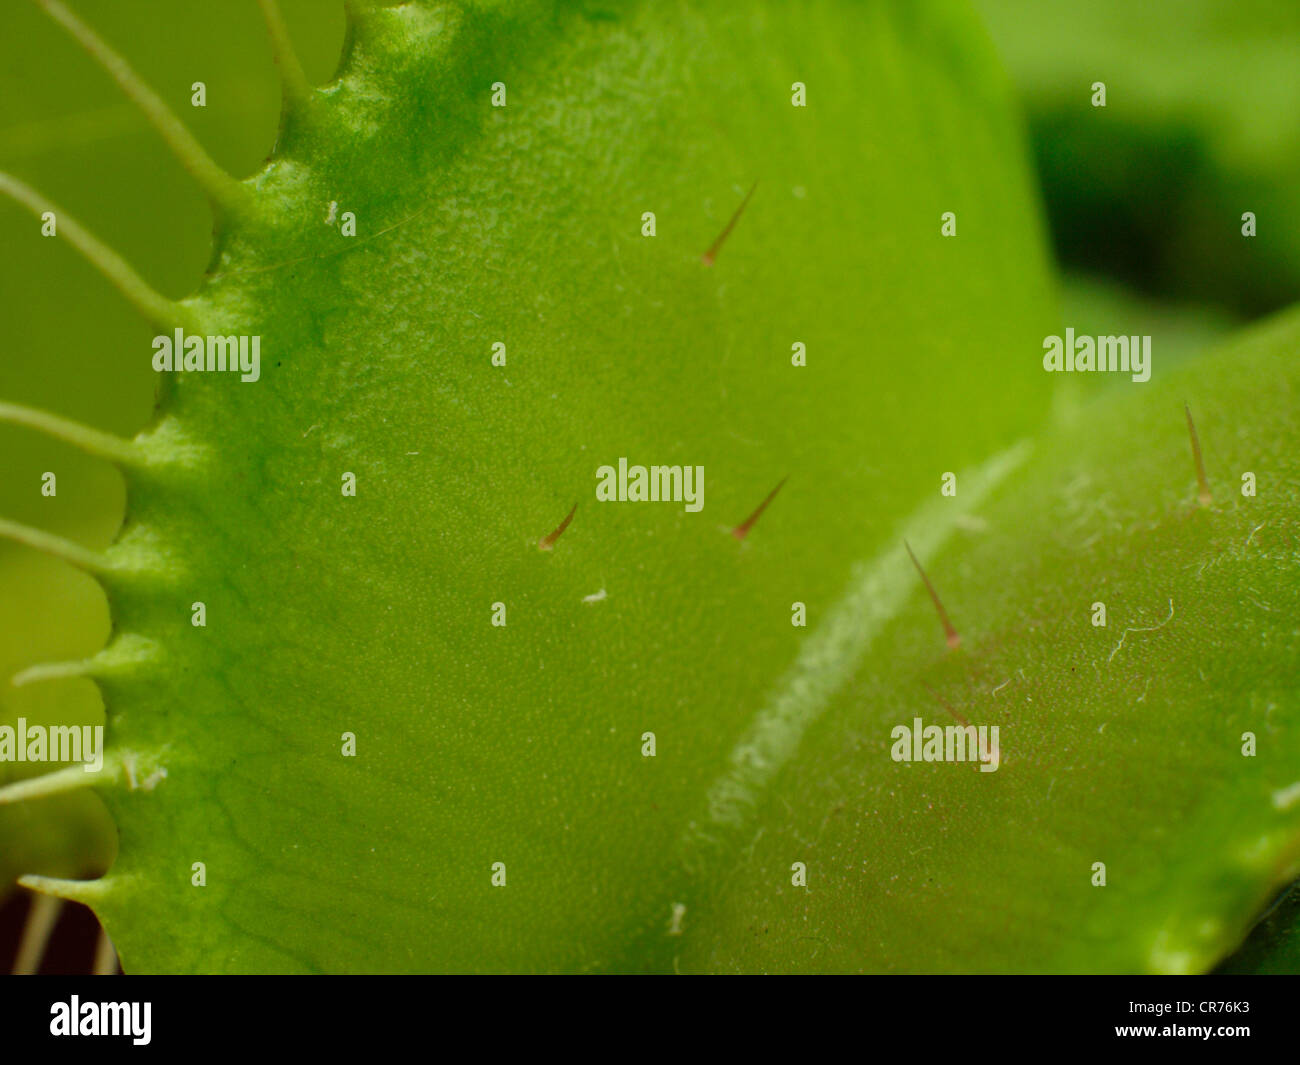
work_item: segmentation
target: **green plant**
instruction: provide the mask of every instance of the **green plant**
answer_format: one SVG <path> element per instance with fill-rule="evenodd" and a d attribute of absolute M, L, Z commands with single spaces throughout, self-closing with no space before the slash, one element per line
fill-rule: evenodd
<path fill-rule="evenodd" d="M 1286 666 L 1294 651 L 1293 317 L 1159 383 L 1089 398 L 1050 388 L 1037 354 L 1056 325 L 1042 238 L 1006 88 L 970 16 L 956 3 L 700 4 L 664 13 L 647 4 L 420 3 L 354 10 L 342 74 L 323 90 L 308 89 L 282 39 L 287 115 L 275 156 L 247 182 L 233 182 L 164 117 L 158 118 L 218 210 L 217 253 L 200 291 L 179 303 L 158 298 L 118 261 L 99 263 L 160 330 L 262 337 L 262 377 L 166 376 L 155 424 L 129 443 L 13 407 L 5 413 L 123 464 L 129 519 L 103 554 L 8 523 L 1 530 L 94 570 L 107 591 L 117 632 L 101 654 L 27 676 L 91 675 L 105 692 L 112 755 L 101 787 L 122 835 L 116 864 L 102 880 L 26 882 L 93 905 L 134 971 L 690 968 L 1196 969 L 1232 947 L 1272 893 L 1297 874 L 1296 705 Z M 888 760 L 890 725 L 944 714 L 1003 725 L 1004 765 L 994 774 Z M 592 473 L 618 460 L 704 466 L 706 513 L 595 502 Z M 964 641 L 949 653 L 901 544 L 905 537 L 929 568 Z M 1197 407 L 1217 503 L 1197 506 L 1180 404 Z M 89 783 L 78 766 L 1 792 L 30 800 Z M 726 535 L 788 474 L 789 481 L 744 539 Z M 751 188 L 754 194 L 712 266 L 700 259 Z M 1246 468 L 1260 476 L 1258 500 L 1224 490 Z M 572 521 L 548 553 L 537 547 L 577 501 Z M 9 178 L 2 186 L 39 212 L 49 205 Z M 1089 624 L 1093 601 L 1109 602 L 1109 628 Z M 1241 758 L 1241 732 L 1260 737 L 1255 759 Z M 807 864 L 808 889 L 791 887 L 791 863 Z M 942 212 L 956 212 L 959 236 L 941 237 Z M 810 104 L 791 107 L 791 85 L 804 80 Z M 61 232 L 99 256 L 64 218 Z"/>

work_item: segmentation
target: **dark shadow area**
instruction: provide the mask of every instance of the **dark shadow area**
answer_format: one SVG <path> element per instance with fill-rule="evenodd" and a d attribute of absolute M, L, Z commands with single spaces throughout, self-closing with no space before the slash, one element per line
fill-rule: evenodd
<path fill-rule="evenodd" d="M 90 975 L 93 971 L 100 926 L 92 911 L 83 905 L 66 901 L 63 906 L 48 942 L 38 971 L 39 975 Z M 16 891 L 0 907 L 0 973 L 12 973 L 33 897 L 28 891 Z"/>
<path fill-rule="evenodd" d="M 1129 126 L 1111 116 L 1100 122 L 1090 110 L 1073 109 L 1031 114 L 1030 135 L 1057 257 L 1067 269 L 1115 279 L 1152 298 L 1217 306 L 1245 319 L 1259 317 L 1294 303 L 1300 295 L 1300 266 L 1288 246 L 1285 210 L 1262 183 L 1255 187 L 1223 173 L 1206 152 L 1203 139 L 1190 127 Z M 1256 214 L 1258 235 L 1243 237 L 1241 215 L 1248 210 Z"/>

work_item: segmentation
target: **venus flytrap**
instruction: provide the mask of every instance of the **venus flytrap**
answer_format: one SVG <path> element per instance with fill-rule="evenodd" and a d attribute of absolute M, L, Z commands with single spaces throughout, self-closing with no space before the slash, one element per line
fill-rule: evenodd
<path fill-rule="evenodd" d="M 165 372 L 157 424 L 128 442 L 11 405 L 0 414 L 123 462 L 129 517 L 117 544 L 96 554 L 9 522 L 0 532 L 95 571 L 109 595 L 117 635 L 88 671 L 104 691 L 111 784 L 102 790 L 122 834 L 116 865 L 96 882 L 28 878 L 29 886 L 93 905 L 132 971 L 280 971 L 801 966 L 806 937 L 780 888 L 801 863 L 799 902 L 837 931 L 825 967 L 1204 966 L 1289 870 L 1290 813 L 1260 813 L 1288 776 L 1276 745 L 1259 755 L 1264 778 L 1235 788 L 1213 740 L 1195 754 L 1249 824 L 1195 868 L 1177 831 L 1163 851 L 1187 877 L 1167 877 L 1109 832 L 1114 810 L 1080 783 L 1061 817 L 1041 814 L 1043 775 L 1076 767 L 1051 738 L 1053 702 L 1020 698 L 1000 727 L 999 772 L 896 784 L 896 773 L 952 770 L 950 765 L 896 765 L 861 730 L 914 719 L 921 676 L 957 715 L 987 726 L 969 700 L 1024 670 L 1029 688 L 1058 664 L 1016 626 L 1059 609 L 1062 579 L 1028 564 L 1062 528 L 1108 546 L 1067 560 L 1080 602 L 1142 550 L 1081 518 L 1074 495 L 1047 492 L 1042 514 L 997 519 L 982 546 L 976 518 L 1060 475 L 1023 440 L 1043 429 L 1051 395 L 1037 346 L 1055 324 L 1041 236 L 1004 87 L 969 12 L 952 2 L 623 5 L 614 19 L 576 3 L 432 3 L 350 8 L 349 54 L 330 86 L 306 86 L 271 0 L 261 0 L 285 75 L 285 122 L 275 156 L 246 182 L 226 178 L 129 72 L 116 73 L 213 200 L 220 227 L 210 276 L 190 299 L 165 301 L 64 215 L 59 228 L 167 336 L 260 338 L 258 376 Z M 709 507 L 748 519 L 728 530 L 669 507 L 573 506 L 601 456 L 653 455 L 709 470 Z M 1132 482 L 1164 509 L 1126 511 L 1170 575 L 1226 551 L 1236 514 L 1192 542 L 1160 540 L 1171 510 L 1163 464 Z M 934 569 L 967 643 L 940 654 L 903 541 Z M 1032 829 L 999 871 L 977 861 L 984 812 Z M 1104 848 L 1112 867 L 1106 902 L 1073 892 L 1082 852 Z M 1144 407 L 1143 437 L 1107 413 L 1115 449 L 1146 455 L 1165 425 Z M 1088 772 L 1151 758 L 1144 732 L 1117 749 L 1089 746 Z M 943 788 L 966 804 L 959 837 L 923 813 Z M 1240 708 L 1242 719 L 1286 733 L 1290 702 Z M 1127 705 L 1128 655 L 1111 666 L 1100 706 Z M 107 48 L 58 4 L 44 3 L 103 62 Z M 756 953 L 749 917 L 762 913 L 782 933 Z M 1005 909 L 1051 899 L 1007 939 Z M 1164 720 L 1172 705 L 1163 686 L 1145 695 L 1144 714 Z M 1070 646 L 1062 659 L 1100 669 L 1101 648 Z M 959 239 L 934 231 L 940 209 L 962 215 Z M 1260 492 L 1274 529 L 1286 527 L 1285 500 Z M 939 470 L 958 471 L 961 493 L 937 496 Z M 1184 809 L 1131 803 L 1182 828 Z M 908 954 L 904 937 L 921 927 L 938 943 Z M 1230 644 L 1267 671 L 1273 649 Z M 1232 583 L 1216 586 L 1206 617 L 1232 601 Z M 9 179 L 0 189 L 41 210 L 37 196 Z M 915 881 L 933 867 L 947 877 L 937 895 Z M 894 897 L 888 876 L 912 878 L 911 895 Z M 790 603 L 806 604 L 807 626 L 791 625 Z M 1286 469 L 1253 450 L 1250 469 Z M 653 240 L 634 224 L 650 203 Z M 957 894 L 985 902 L 950 913 Z M 1061 687 L 1071 709 L 1090 694 Z"/>

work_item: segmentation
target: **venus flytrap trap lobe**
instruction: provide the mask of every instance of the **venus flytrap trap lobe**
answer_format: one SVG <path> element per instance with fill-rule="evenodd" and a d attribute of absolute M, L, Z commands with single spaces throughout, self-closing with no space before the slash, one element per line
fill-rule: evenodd
<path fill-rule="evenodd" d="M 128 864 L 131 847 L 124 847 L 124 859 L 119 868 L 110 878 L 111 881 L 120 885 L 129 882 Z M 138 495 L 137 500 L 136 510 L 142 512 L 146 507 L 148 500 Z M 137 908 L 131 921 L 138 924 L 142 918 Z M 177 789 L 186 787 L 186 782 L 178 778 L 176 784 Z M 173 919 L 176 905 L 183 907 L 185 903 L 177 899 L 177 903 L 173 907 Z M 124 824 L 129 828 L 131 824 L 132 818 L 124 818 Z M 280 256 L 279 261 L 283 262 L 288 261 L 286 256 Z M 137 817 L 141 813 L 145 812 L 145 808 L 142 807 L 138 813 L 133 816 Z M 116 701 L 113 697 L 113 693 L 110 693 L 110 704 Z M 309 260 L 305 260 L 299 258 L 293 261 L 300 263 Z M 190 390 L 186 394 L 191 396 L 197 394 Z M 180 800 L 176 798 L 172 798 L 167 801 L 176 802 Z M 237 276 L 235 273 L 231 273 L 227 276 Z M 110 921 L 115 919 L 109 914 Z M 123 694 L 120 690 L 117 695 Z M 156 511 L 156 507 L 151 508 Z M 131 937 L 127 936 L 128 940 Z M 228 330 L 222 330 L 223 332 Z"/>

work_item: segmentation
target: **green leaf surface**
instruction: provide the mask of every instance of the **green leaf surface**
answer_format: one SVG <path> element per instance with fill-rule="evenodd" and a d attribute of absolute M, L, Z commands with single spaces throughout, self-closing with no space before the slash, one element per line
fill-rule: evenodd
<path fill-rule="evenodd" d="M 852 677 L 809 716 L 798 749 L 734 830 L 747 841 L 742 860 L 708 891 L 696 930 L 673 960 L 680 968 L 1184 972 L 1205 970 L 1237 944 L 1265 902 L 1300 872 L 1300 701 L 1295 684 L 1298 643 L 1296 397 L 1300 314 L 1293 313 L 1160 380 L 1104 396 L 1042 442 L 1021 470 L 936 559 L 930 571 L 964 639 L 962 651 L 945 655 L 929 603 L 916 594 L 863 654 Z M 1001 764 L 994 773 L 963 764 L 892 761 L 891 729 L 917 719 L 941 725 L 999 726 Z M 1215 503 L 1200 507 L 1182 401 L 1193 404 Z M 852 623 L 864 583 L 851 584 L 828 624 Z M 866 572 L 876 582 L 907 565 L 896 551 Z M 807 865 L 807 889 L 791 889 L 791 864 Z M 1258 496 L 1241 495 L 1246 471 L 1258 479 Z M 1093 625 L 1097 602 L 1107 606 L 1106 626 Z M 1106 885 L 1094 884 L 1096 862 L 1105 863 Z"/>
<path fill-rule="evenodd" d="M 1042 423 L 1049 389 L 1030 351 L 1052 324 L 1041 238 L 1005 89 L 969 18 L 954 4 L 807 5 L 628 7 L 615 20 L 575 7 L 412 5 L 363 15 L 342 77 L 288 128 L 277 156 L 254 181 L 256 209 L 228 227 L 212 276 L 191 302 L 207 332 L 263 336 L 261 381 L 177 376 L 148 447 L 152 465 L 131 479 L 128 523 L 113 558 L 136 575 L 105 579 L 124 648 L 148 647 L 149 657 L 101 669 L 112 737 L 137 788 L 107 793 L 123 837 L 116 868 L 88 892 L 130 969 L 579 969 L 612 964 L 635 936 L 667 927 L 677 841 L 774 676 L 800 653 L 791 602 L 830 603 L 858 553 L 877 551 L 945 471 L 970 465 Z M 595 502 L 595 471 L 619 460 L 704 466 L 704 509 Z M 791 480 L 744 544 L 727 535 L 785 475 Z M 700 259 L 756 181 L 756 192 L 712 268 Z M 551 553 L 536 548 L 577 500 L 577 517 Z M 355 239 L 326 223 L 331 203 L 358 216 Z M 960 238 L 940 237 L 942 211 L 958 213 Z M 790 106 L 793 82 L 808 82 L 809 107 Z M 206 603 L 207 628 L 189 626 L 191 602 Z M 342 733 L 357 734 L 357 758 L 340 757 Z M 490 106 L 493 82 L 508 85 L 508 107 Z M 793 342 L 807 344 L 809 366 L 791 366 Z M 645 731 L 657 733 L 658 757 L 641 757 Z M 641 236 L 642 212 L 656 212 L 657 236 Z M 507 604 L 507 627 L 490 625 L 493 602 Z M 208 886 L 191 887 L 191 863 L 202 861 Z M 341 495 L 342 473 L 357 474 L 356 498 Z M 507 366 L 491 365 L 493 342 L 507 344 Z M 505 889 L 490 884 L 496 861 L 509 870 Z"/>

